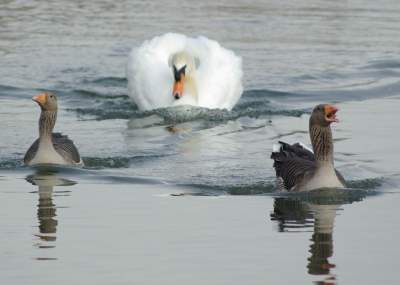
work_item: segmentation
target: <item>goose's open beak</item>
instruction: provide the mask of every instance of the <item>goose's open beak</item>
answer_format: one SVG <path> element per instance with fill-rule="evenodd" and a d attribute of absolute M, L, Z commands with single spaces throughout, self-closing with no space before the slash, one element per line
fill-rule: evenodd
<path fill-rule="evenodd" d="M 174 83 L 173 90 L 173 95 L 176 100 L 180 99 L 183 95 L 183 91 L 184 83 L 183 85 L 184 79 L 184 75 L 182 74 L 179 81 L 175 81 Z"/>
<path fill-rule="evenodd" d="M 336 114 L 338 110 L 335 106 L 327 104 L 326 106 L 325 104 L 325 117 L 326 121 L 331 122 L 329 123 L 335 122 L 339 122 L 338 118 L 337 120 Z"/>
<path fill-rule="evenodd" d="M 40 105 L 43 106 L 46 102 L 46 95 L 48 94 L 44 93 L 42 93 L 36 96 L 32 97 L 32 100 L 36 102 Z"/>

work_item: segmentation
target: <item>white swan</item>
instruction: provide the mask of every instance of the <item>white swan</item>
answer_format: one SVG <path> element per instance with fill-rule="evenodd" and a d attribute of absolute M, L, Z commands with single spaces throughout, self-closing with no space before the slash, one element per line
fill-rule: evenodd
<path fill-rule="evenodd" d="M 192 38 L 179 34 L 169 33 L 145 42 L 139 47 L 131 51 L 127 68 L 127 72 L 129 95 L 141 110 L 145 110 L 180 105 L 190 105 L 208 108 L 232 109 L 239 99 L 243 91 L 242 82 L 242 69 L 241 58 L 237 56 L 231 51 L 220 46 L 218 42 L 202 37 Z"/>

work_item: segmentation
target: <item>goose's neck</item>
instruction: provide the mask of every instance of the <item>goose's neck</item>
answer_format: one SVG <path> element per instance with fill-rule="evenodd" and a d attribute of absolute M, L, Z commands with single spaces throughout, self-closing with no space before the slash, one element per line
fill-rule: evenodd
<path fill-rule="evenodd" d="M 39 121 L 39 135 L 40 143 L 47 143 L 52 141 L 52 132 L 54 128 L 56 121 L 57 115 L 57 111 L 52 111 L 42 110 L 41 115 Z"/>
<path fill-rule="evenodd" d="M 315 157 L 318 166 L 333 166 L 333 143 L 332 134 L 330 126 L 325 126 L 327 127 L 316 125 L 311 125 L 310 128 L 310 136 Z"/>

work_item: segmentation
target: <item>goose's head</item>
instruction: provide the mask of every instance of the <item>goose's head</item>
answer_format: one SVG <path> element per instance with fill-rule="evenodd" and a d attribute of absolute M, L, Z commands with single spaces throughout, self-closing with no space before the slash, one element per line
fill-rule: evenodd
<path fill-rule="evenodd" d="M 173 90 L 172 93 L 173 97 L 177 100 L 181 98 L 184 94 L 185 86 L 190 81 L 194 81 L 194 73 L 195 69 L 198 65 L 196 63 L 196 59 L 186 52 L 179 52 L 174 54 L 170 57 L 169 64 L 171 66 L 174 78 Z"/>
<path fill-rule="evenodd" d="M 320 104 L 315 107 L 311 115 L 310 120 L 310 125 L 315 125 L 324 126 L 322 127 L 328 126 L 332 123 L 334 122 L 338 122 L 338 120 L 336 116 L 336 114 L 338 110 L 339 109 L 334 106 L 329 104 Z"/>
<path fill-rule="evenodd" d="M 55 94 L 49 92 L 45 92 L 33 97 L 32 96 L 32 100 L 38 103 L 42 110 L 45 111 L 57 111 L 57 98 Z"/>

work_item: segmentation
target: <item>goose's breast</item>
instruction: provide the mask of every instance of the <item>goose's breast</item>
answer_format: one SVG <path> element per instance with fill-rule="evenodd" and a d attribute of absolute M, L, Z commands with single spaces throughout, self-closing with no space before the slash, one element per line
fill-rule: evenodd
<path fill-rule="evenodd" d="M 39 146 L 39 148 L 36 154 L 29 164 L 31 165 L 38 164 L 67 164 L 63 157 L 58 153 L 55 151 L 53 147 L 45 146 Z"/>
<path fill-rule="evenodd" d="M 307 181 L 303 184 L 301 191 L 308 191 L 321 188 L 337 188 L 344 187 L 344 186 L 340 181 L 336 174 L 334 168 L 321 168 Z"/>

